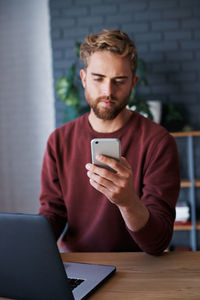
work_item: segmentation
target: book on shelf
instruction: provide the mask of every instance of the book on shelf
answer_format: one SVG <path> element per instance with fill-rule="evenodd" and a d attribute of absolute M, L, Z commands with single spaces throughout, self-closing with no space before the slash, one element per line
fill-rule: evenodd
<path fill-rule="evenodd" d="M 181 203 L 181 202 L 177 204 L 176 209 L 176 215 L 175 224 L 184 224 L 188 225 L 190 218 L 190 209 L 187 203 Z"/>

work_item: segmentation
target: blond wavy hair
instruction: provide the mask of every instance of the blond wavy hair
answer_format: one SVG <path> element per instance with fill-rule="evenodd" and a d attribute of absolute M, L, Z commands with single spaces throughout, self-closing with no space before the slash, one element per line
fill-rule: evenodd
<path fill-rule="evenodd" d="M 87 68 L 88 64 L 88 60 L 89 58 L 94 52 L 99 51 L 104 51 L 104 50 L 120 55 L 121 57 L 125 57 L 129 59 L 130 63 L 133 74 L 134 76 L 137 68 L 137 51 L 134 43 L 129 37 L 127 34 L 120 30 L 103 30 L 103 31 L 97 34 L 91 34 L 87 36 L 86 35 L 85 41 L 81 44 L 80 49 L 80 57 L 84 64 L 85 68 Z"/>

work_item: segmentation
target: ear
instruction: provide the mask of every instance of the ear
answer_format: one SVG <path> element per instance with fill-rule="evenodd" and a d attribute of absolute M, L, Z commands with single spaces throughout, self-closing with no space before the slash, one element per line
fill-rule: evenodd
<path fill-rule="evenodd" d="M 133 79 L 132 88 L 133 89 L 134 89 L 139 79 L 139 76 L 137 75 L 135 75 Z"/>
<path fill-rule="evenodd" d="M 83 87 L 85 88 L 86 82 L 86 71 L 83 69 L 80 70 L 80 75 Z"/>
<path fill-rule="evenodd" d="M 134 89 L 139 79 L 139 76 L 137 75 L 135 75 L 133 79 L 132 86 L 132 91 Z"/>

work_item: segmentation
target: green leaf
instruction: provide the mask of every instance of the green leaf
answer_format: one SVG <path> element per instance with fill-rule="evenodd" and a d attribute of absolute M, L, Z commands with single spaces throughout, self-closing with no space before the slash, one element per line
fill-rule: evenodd
<path fill-rule="evenodd" d="M 146 73 L 146 65 L 143 59 L 139 58 L 138 59 L 138 64 L 137 69 L 142 73 Z"/>
<path fill-rule="evenodd" d="M 70 84 L 67 78 L 65 77 L 63 77 L 58 80 L 56 85 L 56 89 L 58 96 L 61 100 L 65 102 L 66 100 L 66 99 L 70 85 Z"/>
<path fill-rule="evenodd" d="M 75 77 L 76 69 L 76 65 L 77 64 L 73 63 L 69 70 L 67 76 L 67 80 L 68 78 L 69 82 L 73 82 Z"/>
<path fill-rule="evenodd" d="M 74 50 L 76 54 L 77 57 L 81 56 L 80 55 L 80 48 L 81 42 L 78 42 L 78 40 L 75 44 Z"/>
<path fill-rule="evenodd" d="M 66 101 L 65 101 L 68 106 L 79 106 L 80 104 L 80 97 L 79 92 L 75 85 L 71 85 L 67 96 L 66 99 Z"/>
<path fill-rule="evenodd" d="M 133 104 L 132 109 L 137 112 L 146 117 L 152 120 L 153 120 L 153 116 L 149 108 L 149 106 L 147 102 L 145 100 L 141 99 L 138 99 L 133 102 Z"/>

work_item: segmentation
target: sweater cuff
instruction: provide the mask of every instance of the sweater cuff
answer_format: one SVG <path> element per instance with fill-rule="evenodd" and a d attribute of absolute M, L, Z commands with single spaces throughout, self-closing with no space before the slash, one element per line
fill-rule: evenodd
<path fill-rule="evenodd" d="M 170 229 L 168 227 L 168 234 L 164 234 L 166 233 L 166 229 L 164 229 L 161 223 L 150 213 L 149 219 L 148 220 L 144 227 L 137 231 L 133 231 L 129 229 L 128 230 L 131 236 L 134 240 L 136 244 L 140 247 L 141 250 L 150 254 L 154 254 L 156 255 L 162 253 L 166 248 L 168 246 Z"/>

